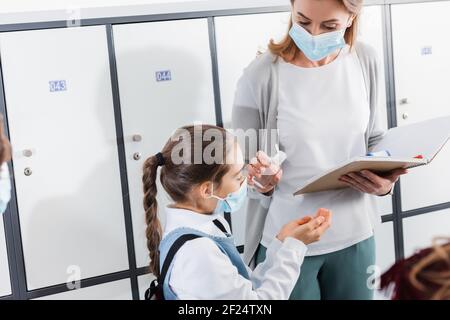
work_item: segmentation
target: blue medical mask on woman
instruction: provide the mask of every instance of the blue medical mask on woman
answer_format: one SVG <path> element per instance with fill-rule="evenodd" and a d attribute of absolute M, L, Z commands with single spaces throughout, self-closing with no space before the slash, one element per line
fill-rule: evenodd
<path fill-rule="evenodd" d="M 0 168 L 0 214 L 3 214 L 6 210 L 6 209 L 11 197 L 11 184 L 8 166 L 5 162 Z"/>
<path fill-rule="evenodd" d="M 223 213 L 228 212 L 230 213 L 238 211 L 242 206 L 246 199 L 247 195 L 247 180 L 245 178 L 240 187 L 236 192 L 231 193 L 225 198 L 221 198 L 213 194 L 213 190 L 210 197 L 218 199 L 217 205 L 213 213 Z"/>
<path fill-rule="evenodd" d="M 305 55 L 310 61 L 319 61 L 326 57 L 338 49 L 343 48 L 346 44 L 344 37 L 346 28 L 313 36 L 305 28 L 293 21 L 293 25 L 289 33 L 292 39 L 297 46 Z"/>

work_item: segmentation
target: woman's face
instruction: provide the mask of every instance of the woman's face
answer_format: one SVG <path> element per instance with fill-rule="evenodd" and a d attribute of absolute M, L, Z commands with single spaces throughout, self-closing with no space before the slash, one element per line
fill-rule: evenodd
<path fill-rule="evenodd" d="M 292 7 L 293 21 L 303 27 L 312 35 L 317 35 L 346 28 L 350 26 L 353 19 L 353 17 L 339 0 L 295 0 Z"/>

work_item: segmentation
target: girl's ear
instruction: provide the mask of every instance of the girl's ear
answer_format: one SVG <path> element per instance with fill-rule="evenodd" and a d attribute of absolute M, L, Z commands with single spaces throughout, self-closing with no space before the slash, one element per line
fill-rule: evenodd
<path fill-rule="evenodd" d="M 210 198 L 213 192 L 213 183 L 210 181 L 209 181 L 201 183 L 197 188 L 199 193 L 200 198 L 205 199 L 206 199 Z"/>

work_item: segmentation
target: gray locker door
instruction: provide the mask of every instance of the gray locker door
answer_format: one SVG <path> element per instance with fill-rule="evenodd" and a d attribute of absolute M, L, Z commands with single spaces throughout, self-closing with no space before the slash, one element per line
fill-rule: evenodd
<path fill-rule="evenodd" d="M 128 263 L 122 197 L 111 88 L 111 83 L 105 26 L 45 30 L 5 33 L 0 35 L 0 46 L 11 140 L 14 149 L 13 160 L 28 290 L 67 282 L 75 277 L 86 278 L 128 269 Z"/>
<path fill-rule="evenodd" d="M 442 116 L 450 115 L 450 91 L 448 87 L 448 75 L 450 71 L 450 62 L 448 58 L 450 49 L 448 38 L 450 6 L 450 2 L 440 2 L 436 3 L 422 3 L 392 6 L 393 33 L 396 95 L 398 125 L 404 125 Z M 431 165 L 411 170 L 410 174 L 401 179 L 402 199 L 402 210 L 409 210 L 450 201 L 450 194 L 448 188 L 448 182 L 450 178 L 450 171 L 448 167 L 450 160 L 450 145 L 447 145 L 441 152 Z"/>
<path fill-rule="evenodd" d="M 216 124 L 210 48 L 209 43 L 207 19 L 194 20 L 131 24 L 114 26 L 114 36 L 125 142 L 127 167 L 137 260 L 138 267 L 148 266 L 148 251 L 146 245 L 142 184 L 142 165 L 146 158 L 159 152 L 174 131 L 179 127 L 196 122 Z M 164 224 L 164 207 L 169 201 L 158 181 L 158 195 L 160 216 Z M 135 153 L 138 157 L 134 158 Z"/>

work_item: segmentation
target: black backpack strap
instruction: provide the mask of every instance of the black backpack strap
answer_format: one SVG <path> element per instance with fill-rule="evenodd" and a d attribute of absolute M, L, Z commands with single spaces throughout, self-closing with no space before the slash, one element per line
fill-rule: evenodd
<path fill-rule="evenodd" d="M 164 283 L 165 278 L 169 269 L 171 263 L 175 255 L 180 248 L 188 241 L 196 239 L 201 237 L 200 235 L 190 234 L 186 234 L 181 236 L 174 242 L 169 250 L 162 267 L 160 277 L 161 283 Z"/>
<path fill-rule="evenodd" d="M 164 300 L 163 290 L 163 286 L 167 273 L 175 255 L 180 248 L 188 241 L 196 239 L 201 237 L 200 235 L 190 234 L 184 234 L 177 239 L 172 245 L 169 250 L 163 264 L 160 275 L 157 279 L 153 280 L 151 284 L 149 289 L 146 290 L 145 295 L 145 300 L 151 300 L 154 295 L 158 300 Z"/>
<path fill-rule="evenodd" d="M 227 230 L 221 222 L 217 219 L 216 219 L 214 220 L 213 221 L 213 222 L 223 233 L 228 234 L 228 231 Z"/>

